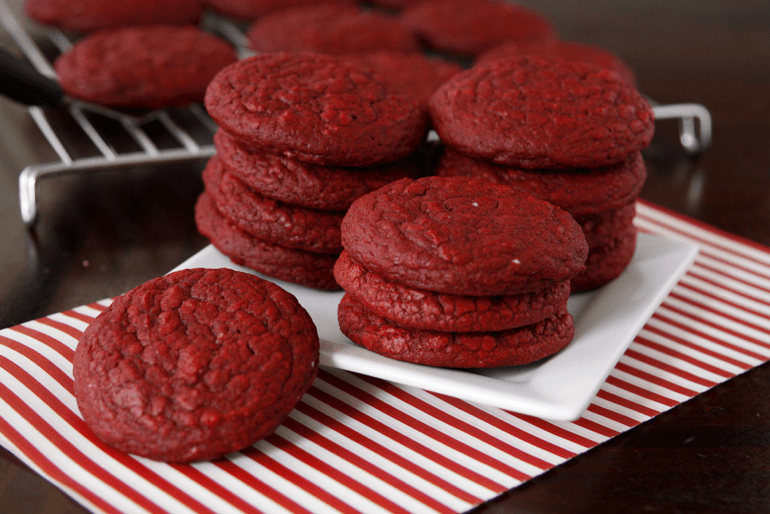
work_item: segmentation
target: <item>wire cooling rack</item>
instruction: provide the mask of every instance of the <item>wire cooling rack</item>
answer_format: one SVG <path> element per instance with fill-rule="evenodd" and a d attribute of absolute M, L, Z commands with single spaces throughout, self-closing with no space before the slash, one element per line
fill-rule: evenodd
<path fill-rule="evenodd" d="M 30 115 L 58 157 L 58 161 L 31 165 L 22 170 L 19 177 L 19 192 L 21 216 L 25 224 L 32 226 L 38 217 L 36 193 L 39 181 L 65 174 L 85 173 L 147 165 L 156 165 L 197 161 L 210 158 L 215 152 L 212 137 L 218 128 L 202 106 L 196 104 L 182 108 L 169 108 L 153 111 L 139 116 L 115 111 L 75 100 L 60 108 L 50 109 L 33 106 L 28 108 Z M 55 29 L 45 31 L 46 52 L 23 26 L 4 0 L 0 0 L 0 21 L 26 58 L 42 75 L 57 80 L 52 63 L 55 56 L 68 50 L 73 43 L 72 36 Z M 660 105 L 650 99 L 657 120 L 678 119 L 681 145 L 687 154 L 695 156 L 709 148 L 711 140 L 711 115 L 703 105 L 691 103 Z M 243 30 L 228 20 L 212 14 L 206 14 L 202 23 L 204 28 L 223 37 L 232 43 L 241 58 L 249 55 Z"/>

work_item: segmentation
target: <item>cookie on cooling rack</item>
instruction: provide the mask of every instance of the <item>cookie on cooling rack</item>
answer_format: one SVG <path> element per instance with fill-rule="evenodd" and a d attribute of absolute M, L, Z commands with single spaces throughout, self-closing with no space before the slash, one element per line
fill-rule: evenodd
<path fill-rule="evenodd" d="M 216 12 L 241 20 L 253 20 L 274 11 L 291 7 L 316 3 L 316 0 L 205 0 L 205 4 Z M 323 0 L 326 2 L 334 2 L 353 5 L 358 0 Z"/>
<path fill-rule="evenodd" d="M 205 100 L 206 109 L 220 127 L 252 149 L 272 152 L 314 164 L 341 166 L 372 166 L 394 162 L 408 157 L 421 147 L 427 135 L 427 114 L 412 95 L 393 92 L 383 78 L 368 70 L 343 62 L 332 56 L 310 53 L 277 52 L 250 57 L 228 66 L 215 76 L 208 87 Z"/>
<path fill-rule="evenodd" d="M 25 0 L 24 9 L 27 16 L 38 23 L 74 32 L 90 32 L 102 29 L 129 26 L 168 24 L 177 25 L 196 24 L 202 16 L 203 4 L 197 1 L 181 0 L 141 0 L 123 1 L 83 0 Z"/>
<path fill-rule="evenodd" d="M 548 19 L 535 11 L 507 1 L 487 0 L 424 0 L 407 5 L 400 15 L 402 22 L 410 27 L 427 46 L 438 51 L 459 56 L 474 56 L 490 48 L 509 41 L 522 43 L 555 39 L 556 35 L 554 27 Z"/>
<path fill-rule="evenodd" d="M 292 295 L 274 284 L 252 275 L 227 269 L 188 269 L 150 280 L 116 299 L 85 331 L 75 351 L 73 367 L 75 397 L 86 424 L 105 443 L 120 450 L 153 459 L 172 462 L 184 462 L 215 459 L 248 446 L 273 432 L 299 401 L 316 376 L 319 359 L 319 338 L 313 321 Z"/>
<path fill-rule="evenodd" d="M 274 52 L 279 51 L 312 52 L 335 55 L 383 50 L 410 52 L 419 51 L 419 42 L 411 30 L 397 19 L 374 10 L 362 10 L 358 6 L 336 2 L 324 2 L 319 4 L 297 6 L 278 10 L 255 21 L 246 33 L 249 47 L 256 52 Z"/>
<path fill-rule="evenodd" d="M 521 168 L 597 168 L 620 162 L 648 146 L 654 133 L 654 114 L 652 108 L 633 85 L 622 79 L 617 73 L 581 62 L 548 56 L 530 55 L 495 60 L 479 64 L 455 76 L 443 84 L 432 97 L 429 106 L 433 127 L 446 145 L 467 155 Z"/>
<path fill-rule="evenodd" d="M 130 27 L 95 32 L 75 43 L 71 49 L 58 57 L 54 64 L 61 85 L 66 94 L 93 103 L 111 107 L 151 109 L 202 102 L 208 83 L 221 69 L 237 60 L 235 50 L 225 41 L 194 26 L 153 25 L 155 26 Z"/>

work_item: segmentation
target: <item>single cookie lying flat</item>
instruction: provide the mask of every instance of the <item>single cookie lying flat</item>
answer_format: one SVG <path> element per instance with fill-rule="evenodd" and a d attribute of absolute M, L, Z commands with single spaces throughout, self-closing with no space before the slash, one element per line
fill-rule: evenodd
<path fill-rule="evenodd" d="M 174 462 L 214 459 L 245 447 L 272 433 L 299 401 L 316 376 L 319 359 L 319 339 L 312 319 L 294 297 L 279 287 L 256 276 L 227 269 L 188 269 L 151 280 L 116 299 L 85 331 L 75 351 L 73 366 L 75 397 L 86 424 L 104 442 L 120 450 L 153 459 Z"/>

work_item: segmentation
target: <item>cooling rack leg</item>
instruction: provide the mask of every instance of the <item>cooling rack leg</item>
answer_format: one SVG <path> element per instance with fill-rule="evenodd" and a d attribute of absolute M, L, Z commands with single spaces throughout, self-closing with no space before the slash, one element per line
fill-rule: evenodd
<path fill-rule="evenodd" d="M 19 180 L 19 194 L 21 217 L 25 224 L 30 225 L 34 224 L 37 216 L 36 195 L 36 190 L 37 172 L 34 166 L 29 166 L 20 173 Z"/>
<path fill-rule="evenodd" d="M 686 153 L 692 156 L 696 156 L 704 152 L 710 147 L 712 136 L 712 122 L 710 113 L 703 105 L 691 103 L 687 104 L 657 105 L 653 107 L 657 120 L 668 119 L 678 119 L 680 142 Z"/>

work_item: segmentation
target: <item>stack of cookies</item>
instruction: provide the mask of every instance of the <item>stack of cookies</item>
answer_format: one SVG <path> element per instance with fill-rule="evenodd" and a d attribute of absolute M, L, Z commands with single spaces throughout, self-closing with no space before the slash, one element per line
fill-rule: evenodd
<path fill-rule="evenodd" d="M 448 176 L 465 175 L 483 177 L 538 196 L 570 212 L 583 227 L 590 249 L 585 269 L 572 280 L 573 291 L 594 289 L 617 277 L 630 263 L 636 244 L 636 231 L 632 224 L 636 200 L 647 176 L 640 151 L 650 144 L 654 130 L 654 114 L 649 104 L 626 78 L 616 71 L 581 62 L 552 56 L 526 55 L 482 62 L 450 79 L 432 97 L 429 106 L 433 126 L 447 148 L 435 173 Z"/>
<path fill-rule="evenodd" d="M 400 178 L 419 176 L 424 169 L 411 159 L 427 137 L 427 115 L 413 95 L 396 93 L 375 73 L 322 54 L 281 52 L 250 57 L 223 69 L 209 85 L 205 101 L 206 108 L 220 128 L 215 137 L 217 152 L 204 171 L 205 190 L 196 207 L 196 222 L 201 233 L 236 263 L 280 279 L 322 289 L 337 289 L 332 267 L 342 249 L 340 225 L 346 210 L 357 197 Z"/>
<path fill-rule="evenodd" d="M 580 226 L 568 213 L 542 200 L 487 181 L 463 177 L 432 177 L 402 179 L 356 200 L 346 214 L 342 224 L 343 251 L 335 266 L 335 277 L 346 292 L 337 310 L 341 331 L 353 341 L 377 353 L 403 361 L 442 367 L 475 368 L 504 366 L 531 363 L 557 352 L 571 341 L 575 331 L 567 307 L 571 278 L 582 269 L 589 250 Z"/>

